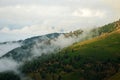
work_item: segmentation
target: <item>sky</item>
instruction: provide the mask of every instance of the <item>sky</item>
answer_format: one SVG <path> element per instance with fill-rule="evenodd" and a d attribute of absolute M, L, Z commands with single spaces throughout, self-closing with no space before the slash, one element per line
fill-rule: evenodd
<path fill-rule="evenodd" d="M 98 27 L 117 20 L 120 18 L 120 0 L 0 0 L 0 42 L 11 41 L 23 39 L 28 38 L 34 36 L 42 35 L 50 33 L 59 32 L 66 32 L 73 31 L 79 29 L 89 29 L 93 27 Z"/>

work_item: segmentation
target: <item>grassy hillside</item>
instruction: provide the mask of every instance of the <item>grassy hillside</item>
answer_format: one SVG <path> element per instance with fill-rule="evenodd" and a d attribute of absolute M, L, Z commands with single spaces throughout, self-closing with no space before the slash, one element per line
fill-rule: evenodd
<path fill-rule="evenodd" d="M 44 80 L 42 79 L 49 80 L 101 80 L 106 79 L 110 77 L 116 73 L 119 72 L 120 66 L 120 29 L 116 29 L 116 27 L 114 30 L 103 34 L 98 37 L 88 40 L 83 42 L 77 43 L 71 46 L 64 49 L 60 52 L 55 54 L 56 53 L 50 54 L 44 54 L 41 56 L 31 61 L 26 62 L 22 67 L 23 68 L 20 68 L 22 72 L 26 74 L 32 78 L 36 80 Z"/>
<path fill-rule="evenodd" d="M 120 72 L 118 73 L 117 73 L 110 78 L 106 80 L 120 80 Z"/>
<path fill-rule="evenodd" d="M 88 35 L 83 38 L 82 39 L 80 42 L 75 43 L 72 45 L 63 49 L 62 51 L 56 51 L 55 49 L 56 52 L 48 54 L 42 54 L 42 55 L 38 57 L 33 57 L 35 58 L 30 61 L 26 60 L 28 61 L 23 60 L 24 62 L 24 64 L 19 68 L 23 74 L 21 75 L 23 76 L 25 75 L 31 78 L 33 79 L 31 80 L 119 80 L 120 76 L 120 21 L 119 21 L 108 24 L 102 27 L 96 28 L 91 30 Z M 21 58 L 27 58 L 31 57 L 28 55 L 32 49 L 31 47 L 33 46 L 31 43 L 32 40 L 34 44 L 34 39 L 36 39 L 39 37 L 34 37 L 34 38 L 26 40 L 25 44 L 28 40 L 28 44 L 10 52 L 10 54 L 12 53 L 14 59 L 17 60 Z M 15 72 L 8 71 L 6 72 L 0 72 L 0 80 L 20 80 L 20 75 L 13 73 Z M 66 38 L 74 36 L 79 37 L 79 35 L 83 33 L 83 31 L 82 30 L 78 30 L 76 31 L 64 34 L 64 35 Z M 56 34 L 53 34 L 54 35 L 53 37 L 51 34 L 47 36 L 52 38 L 59 35 Z M 25 78 L 22 80 L 30 80 Z M 21 56 L 20 57 L 21 54 L 26 54 Z M 45 44 L 49 43 L 49 39 L 48 42 Z M 20 53 L 20 55 L 16 54 L 19 53 Z M 8 54 L 7 54 L 8 56 L 10 55 Z"/>

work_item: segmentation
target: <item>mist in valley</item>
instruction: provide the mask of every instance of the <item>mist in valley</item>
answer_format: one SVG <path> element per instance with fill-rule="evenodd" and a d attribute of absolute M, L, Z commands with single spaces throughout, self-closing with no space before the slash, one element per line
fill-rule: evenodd
<path fill-rule="evenodd" d="M 25 61 L 32 61 L 33 58 L 41 56 L 42 54 L 46 54 L 57 53 L 62 50 L 62 49 L 71 45 L 74 43 L 82 41 L 88 38 L 88 40 L 91 36 L 92 37 L 90 33 L 91 29 L 90 30 L 84 31 L 80 30 L 80 33 L 79 30 L 77 34 L 76 34 L 73 32 L 61 34 L 61 35 L 55 38 L 51 39 L 46 39 L 43 41 L 42 42 L 38 40 L 35 40 L 35 42 L 30 49 L 30 53 L 32 53 L 31 56 L 26 59 L 19 62 L 15 60 L 11 57 L 7 57 L 3 58 L 0 59 L 0 72 L 12 71 L 17 74 L 20 75 L 21 78 L 23 79 L 23 78 L 25 79 L 26 77 L 22 75 L 25 75 L 21 73 L 19 69 L 20 66 L 24 64 Z M 16 46 L 19 47 L 21 46 Z M 25 52 L 24 54 L 26 54 Z"/>

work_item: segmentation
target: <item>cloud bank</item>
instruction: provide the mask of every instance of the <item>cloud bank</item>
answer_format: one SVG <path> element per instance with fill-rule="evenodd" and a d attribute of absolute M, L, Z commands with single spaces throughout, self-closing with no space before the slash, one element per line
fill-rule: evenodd
<path fill-rule="evenodd" d="M 116 11 L 120 12 L 119 11 L 119 0 L 114 0 L 115 5 L 110 3 L 112 3 L 112 0 L 88 0 L 90 1 L 82 0 L 40 0 L 0 0 L 0 37 L 1 37 L 0 41 L 14 40 L 23 39 L 27 38 L 28 37 L 40 35 L 49 33 L 54 32 L 65 32 L 82 28 L 86 28 L 96 26 L 100 26 L 116 20 L 120 17 L 120 15 L 115 12 Z"/>
<path fill-rule="evenodd" d="M 15 61 L 11 59 L 5 58 L 1 59 L 0 60 L 0 72 L 9 71 L 13 70 L 11 71 L 17 71 L 17 68 L 19 64 Z"/>

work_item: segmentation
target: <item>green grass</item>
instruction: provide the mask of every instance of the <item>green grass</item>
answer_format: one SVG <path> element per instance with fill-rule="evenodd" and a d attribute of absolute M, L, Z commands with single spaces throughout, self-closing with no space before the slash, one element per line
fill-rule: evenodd
<path fill-rule="evenodd" d="M 27 73 L 36 72 L 42 75 L 44 70 L 44 74 L 47 78 L 48 75 L 46 74 L 50 74 L 49 77 L 51 76 L 51 80 L 53 77 L 50 75 L 54 74 L 56 78 L 55 80 L 57 80 L 59 75 L 62 77 L 62 80 L 96 80 L 101 80 L 107 77 L 109 77 L 118 72 L 120 60 L 120 33 L 119 31 L 115 31 L 110 33 L 104 35 L 104 34 L 100 36 L 83 42 L 77 43 L 68 47 L 64 49 L 60 52 L 55 54 L 43 55 L 40 57 L 36 59 L 31 62 L 31 61 L 27 63 L 22 67 L 22 71 L 27 74 Z"/>
<path fill-rule="evenodd" d="M 120 72 L 116 74 L 107 80 L 120 80 Z"/>
<path fill-rule="evenodd" d="M 111 23 L 102 27 L 97 28 L 92 31 L 91 32 L 92 35 L 88 35 L 84 40 L 86 41 L 76 43 L 64 49 L 57 53 L 56 52 L 49 54 L 42 54 L 41 56 L 37 57 L 30 61 L 25 61 L 23 65 L 18 69 L 20 69 L 22 73 L 26 74 L 26 75 L 34 80 L 119 80 L 120 78 L 120 29 L 116 28 L 115 23 Z M 12 79 L 12 78 L 16 80 L 20 80 L 19 76 L 18 76 L 13 73 L 6 72 L 4 73 L 0 73 L 0 80 Z M 81 29 L 80 31 L 73 32 L 75 35 L 80 34 L 82 33 Z M 68 36 L 72 36 L 71 34 L 67 34 L 66 37 Z M 90 38 L 88 37 L 91 36 Z"/>
<path fill-rule="evenodd" d="M 114 58 L 113 56 L 117 56 L 116 57 L 120 56 L 120 33 L 116 32 L 110 34 L 106 34 L 105 36 L 100 36 L 99 38 L 95 38 L 87 41 L 81 42 L 83 43 L 78 43 L 73 45 L 68 48 L 64 49 L 70 53 L 68 54 L 74 55 L 78 54 L 82 56 L 93 56 L 97 58 L 104 59 L 108 58 L 106 57 L 111 58 L 113 57 Z M 71 52 L 71 50 L 76 50 L 73 52 Z"/>

